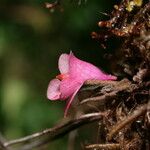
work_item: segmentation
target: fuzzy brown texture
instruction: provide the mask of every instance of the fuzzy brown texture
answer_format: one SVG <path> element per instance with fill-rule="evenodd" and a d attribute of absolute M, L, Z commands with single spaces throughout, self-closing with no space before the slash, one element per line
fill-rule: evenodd
<path fill-rule="evenodd" d="M 99 87 L 98 93 L 95 97 L 95 93 L 89 97 L 81 101 L 81 104 L 87 104 L 90 108 L 92 104 L 97 107 L 102 111 L 109 110 L 109 115 L 103 119 L 102 125 L 101 132 L 105 133 L 100 141 L 98 145 L 93 144 L 85 146 L 85 149 L 97 150 L 102 149 L 109 149 L 113 150 L 117 149 L 126 150 L 149 150 L 150 148 L 150 101 L 150 47 L 150 2 L 144 0 L 142 5 L 134 8 L 130 11 L 127 9 L 129 0 L 123 0 L 120 4 L 115 6 L 115 10 L 112 12 L 112 18 L 107 21 L 100 21 L 98 24 L 100 28 L 105 28 L 105 34 L 93 32 L 91 36 L 99 41 L 105 41 L 109 39 L 109 37 L 115 37 L 119 38 L 123 41 L 121 47 L 117 50 L 116 55 L 115 67 L 118 73 L 126 77 L 127 79 L 112 84 L 110 83 L 107 84 L 112 86 L 108 89 L 102 82 L 103 87 Z M 98 103 L 103 102 L 103 106 L 99 107 Z M 107 89 L 106 91 L 103 89 Z"/>

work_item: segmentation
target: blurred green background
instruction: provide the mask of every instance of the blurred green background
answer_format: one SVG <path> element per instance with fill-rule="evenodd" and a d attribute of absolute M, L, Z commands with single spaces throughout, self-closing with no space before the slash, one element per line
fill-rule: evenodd
<path fill-rule="evenodd" d="M 53 126 L 62 118 L 65 104 L 64 102 L 52 102 L 47 100 L 46 95 L 47 87 L 51 79 L 55 77 L 55 75 L 59 73 L 57 65 L 58 58 L 61 53 L 68 53 L 71 49 L 75 55 L 81 59 L 88 61 L 98 66 L 107 71 L 107 60 L 103 59 L 104 53 L 108 52 L 108 49 L 105 50 L 100 47 L 98 42 L 93 40 L 90 35 L 92 31 L 99 31 L 97 24 L 99 20 L 107 19 L 110 18 L 100 13 L 101 12 L 111 12 L 115 1 L 97 0 L 88 0 L 85 4 L 83 0 L 81 5 L 78 5 L 78 1 L 65 0 L 62 4 L 63 12 L 56 8 L 53 12 L 45 8 L 44 2 L 52 2 L 54 1 L 36 0 L 1 0 L 0 3 L 0 132 L 4 135 L 6 139 L 12 139 L 27 135 Z M 66 149 L 67 145 L 67 137 L 51 144 L 51 149 Z"/>

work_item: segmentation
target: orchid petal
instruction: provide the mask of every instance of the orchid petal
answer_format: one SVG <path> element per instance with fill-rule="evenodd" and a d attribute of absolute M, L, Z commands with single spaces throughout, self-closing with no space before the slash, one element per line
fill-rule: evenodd
<path fill-rule="evenodd" d="M 68 101 L 65 109 L 64 116 L 65 117 L 66 117 L 69 109 L 73 100 L 74 100 L 74 96 L 75 97 L 77 93 L 80 89 L 82 87 L 83 83 L 79 85 L 76 90 Z"/>
<path fill-rule="evenodd" d="M 60 85 L 61 99 L 65 99 L 71 96 L 74 92 L 75 90 L 76 92 L 77 87 L 79 87 L 82 83 L 77 80 L 71 78 L 67 78 L 69 79 L 62 80 Z"/>
<path fill-rule="evenodd" d="M 117 79 L 113 77 L 115 76 L 108 75 L 106 74 L 97 67 L 93 65 L 90 63 L 80 60 L 73 55 L 73 52 L 72 54 L 71 52 L 69 61 L 70 65 L 70 76 L 77 79 L 77 80 L 81 81 L 85 81 L 89 79 L 93 79 L 106 80 L 114 80 Z"/>
<path fill-rule="evenodd" d="M 61 93 L 59 89 L 61 81 L 57 79 L 52 79 L 54 80 L 51 80 L 48 87 L 47 94 L 48 99 L 52 100 L 56 100 L 60 99 L 60 97 Z"/>
<path fill-rule="evenodd" d="M 69 72 L 69 55 L 67 54 L 62 54 L 59 58 L 58 65 L 59 69 L 61 73 L 61 74 L 65 74 Z"/>

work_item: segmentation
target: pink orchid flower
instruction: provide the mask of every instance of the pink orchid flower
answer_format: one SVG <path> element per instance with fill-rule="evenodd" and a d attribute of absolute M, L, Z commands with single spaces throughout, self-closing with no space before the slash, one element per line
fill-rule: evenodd
<path fill-rule="evenodd" d="M 66 106 L 64 116 L 66 116 L 69 108 L 75 96 L 79 90 L 86 80 L 92 79 L 103 80 L 115 80 L 118 78 L 115 76 L 106 74 L 98 68 L 95 66 L 87 62 L 80 60 L 74 56 L 72 52 L 69 53 L 71 54 L 63 54 L 59 57 L 58 66 L 61 74 L 56 76 L 56 78 L 50 81 L 47 92 L 47 95 L 48 99 L 53 100 L 64 100 L 68 98 L 69 98 L 68 102 Z"/>

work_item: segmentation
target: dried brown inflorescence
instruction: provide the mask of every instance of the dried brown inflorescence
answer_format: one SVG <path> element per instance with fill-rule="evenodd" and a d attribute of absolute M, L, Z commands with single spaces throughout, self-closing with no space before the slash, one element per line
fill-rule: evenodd
<path fill-rule="evenodd" d="M 150 148 L 150 108 L 150 52 L 150 2 L 146 1 L 138 0 L 123 0 L 120 4 L 114 6 L 115 10 L 111 13 L 111 19 L 107 21 L 100 21 L 98 24 L 101 29 L 102 27 L 104 31 L 99 33 L 93 32 L 91 37 L 103 42 L 107 41 L 111 37 L 116 37 L 122 40 L 122 45 L 118 49 L 115 57 L 117 58 L 116 65 L 118 69 L 118 74 L 121 75 L 120 78 L 126 77 L 122 81 L 110 82 L 87 81 L 87 85 L 95 86 L 95 90 L 92 94 L 81 101 L 80 104 L 90 108 L 93 110 L 92 108 L 98 108 L 94 110 L 96 110 L 108 112 L 108 115 L 104 117 L 101 123 L 102 128 L 100 132 L 104 133 L 103 137 L 99 137 L 100 139 L 98 144 L 96 143 L 90 144 L 85 146 L 85 149 L 91 149 L 95 150 L 104 149 L 113 150 L 117 149 L 128 150 L 149 150 Z M 87 108 L 86 111 L 90 111 Z"/>

